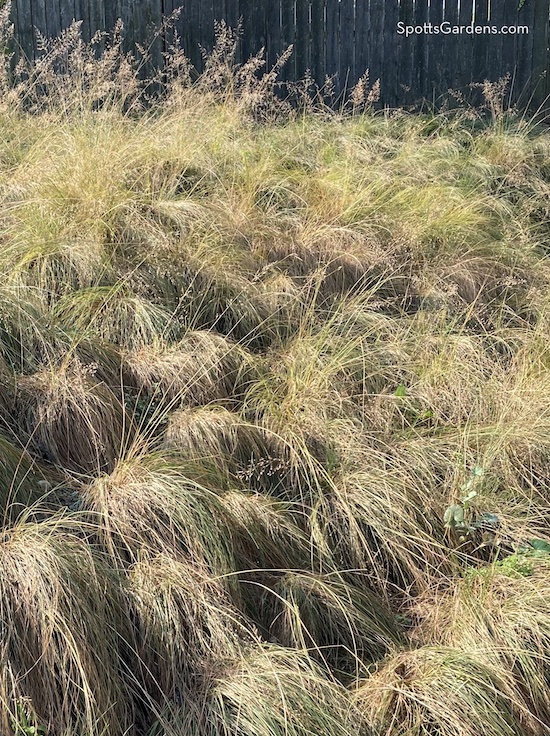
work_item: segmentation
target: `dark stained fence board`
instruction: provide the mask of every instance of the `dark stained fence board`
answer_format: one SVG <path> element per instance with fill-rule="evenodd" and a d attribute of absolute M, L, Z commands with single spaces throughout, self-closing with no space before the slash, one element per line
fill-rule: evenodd
<path fill-rule="evenodd" d="M 317 84 L 320 88 L 324 85 L 326 73 L 326 41 L 325 37 L 326 33 L 325 28 L 325 0 L 312 0 L 311 5 L 311 55 L 312 73 Z"/>
<path fill-rule="evenodd" d="M 293 48 L 293 55 L 282 71 L 281 76 L 281 80 L 289 80 L 293 78 L 293 74 L 292 70 L 294 65 L 295 43 L 295 33 L 296 29 L 295 22 L 295 0 L 280 0 L 281 4 L 281 26 L 282 48 L 285 49 L 292 44 Z"/>
<path fill-rule="evenodd" d="M 383 94 L 387 101 L 387 104 L 393 107 L 398 104 L 398 51 L 399 37 L 397 33 L 397 25 L 399 18 L 399 7 L 398 0 L 387 0 L 385 7 L 385 20 L 383 34 L 384 61 L 383 72 L 381 83 Z"/>
<path fill-rule="evenodd" d="M 90 20 L 90 29 L 92 37 L 97 31 L 105 32 L 106 28 L 105 2 L 102 0 L 89 0 L 90 8 L 89 14 Z M 100 54 L 104 50 L 105 46 L 104 38 L 100 41 L 98 50 Z"/>
<path fill-rule="evenodd" d="M 514 73 L 518 41 L 517 35 L 503 34 L 501 38 L 501 76 L 508 75 L 510 79 L 505 100 L 507 107 L 510 103 L 513 92 L 513 84 L 515 84 Z M 517 24 L 518 4 L 517 0 L 501 0 L 504 11 L 504 23 L 509 26 L 513 26 Z"/>
<path fill-rule="evenodd" d="M 414 36 L 406 38 L 404 34 L 401 37 L 399 68 L 399 75 L 400 99 L 402 105 L 408 105 L 413 101 L 415 92 L 412 88 L 413 83 L 414 63 L 413 50 Z M 401 0 L 400 9 L 400 22 L 406 26 L 413 25 L 414 17 L 414 5 L 413 0 Z"/>
<path fill-rule="evenodd" d="M 533 57 L 533 43 L 535 20 L 535 3 L 532 1 L 526 1 L 518 11 L 517 20 L 518 25 L 525 25 L 530 29 L 528 33 L 519 35 L 517 41 L 517 50 L 514 80 L 514 91 L 515 97 L 520 104 L 529 104 L 531 93 L 531 61 Z"/>
<path fill-rule="evenodd" d="M 340 77 L 340 48 L 339 3 L 334 0 L 327 0 L 326 11 L 326 71 L 329 76 L 334 76 L 335 82 L 335 90 L 337 95 L 341 94 L 343 81 Z"/>
<path fill-rule="evenodd" d="M 83 38 L 85 41 L 89 41 L 91 37 L 91 31 L 89 7 L 89 0 L 75 0 L 75 9 L 76 19 L 82 21 L 81 29 Z M 35 6 L 41 5 L 39 1 L 35 3 Z"/>
<path fill-rule="evenodd" d="M 62 30 L 68 28 L 76 18 L 75 4 L 74 0 L 60 0 L 60 23 Z M 113 6 L 117 3 L 113 2 L 112 4 L 108 4 L 107 7 Z"/>
<path fill-rule="evenodd" d="M 445 56 L 444 49 L 445 39 L 439 34 L 434 34 L 430 38 L 431 41 L 428 50 L 428 64 L 426 72 L 427 82 L 427 91 L 426 98 L 433 104 L 437 104 L 438 98 L 442 93 L 445 70 Z M 443 20 L 443 0 L 432 0 L 429 10 L 429 21 L 433 27 L 440 27 Z"/>
<path fill-rule="evenodd" d="M 295 12 L 296 24 L 296 39 L 294 53 L 294 72 L 296 79 L 302 79 L 307 71 L 311 69 L 311 55 L 310 34 L 309 9 L 309 0 L 296 0 L 296 8 Z"/>
<path fill-rule="evenodd" d="M 502 61 L 503 35 L 491 35 L 487 37 L 488 44 L 489 64 L 490 81 L 496 81 L 500 75 L 502 68 Z M 499 29 L 506 23 L 505 14 L 505 9 L 504 0 L 499 0 L 499 2 L 490 2 L 490 13 L 489 17 L 490 25 Z"/>
<path fill-rule="evenodd" d="M 18 45 L 21 49 L 21 53 L 29 58 L 33 58 L 34 54 L 34 42 L 33 38 L 34 34 L 31 0 L 16 0 L 17 12 L 17 37 Z"/>
<path fill-rule="evenodd" d="M 200 14 L 199 37 L 201 45 L 207 50 L 210 51 L 214 45 L 214 13 L 213 0 L 200 0 Z"/>
<path fill-rule="evenodd" d="M 472 76 L 473 82 L 479 84 L 489 77 L 489 70 L 487 50 L 487 37 L 482 34 L 475 34 L 473 40 L 473 53 Z M 488 0 L 476 0 L 475 9 L 475 25 L 480 27 L 488 24 Z M 478 93 L 471 96 L 474 103 L 482 97 L 478 91 Z"/>
<path fill-rule="evenodd" d="M 370 8 L 369 13 L 370 17 L 369 24 L 369 79 L 372 84 L 382 77 L 384 66 L 384 57 L 383 34 L 385 26 L 385 0 L 370 0 Z"/>
<path fill-rule="evenodd" d="M 225 7 L 225 20 L 229 27 L 236 29 L 239 21 L 239 4 L 238 0 L 226 0 Z"/>
<path fill-rule="evenodd" d="M 370 30 L 370 9 L 369 4 L 370 0 L 356 0 L 355 29 L 355 43 L 356 47 L 355 60 L 355 76 L 357 80 L 366 72 L 370 65 L 371 57 L 369 46 L 370 40 L 369 36 Z"/>
<path fill-rule="evenodd" d="M 414 77 L 413 85 L 418 95 L 424 98 L 428 96 L 427 80 L 428 60 L 428 47 L 430 36 L 424 33 L 419 33 L 414 38 Z M 415 16 L 414 25 L 423 28 L 428 21 L 428 0 L 415 0 Z"/>
<path fill-rule="evenodd" d="M 113 1 L 105 4 L 105 27 L 108 33 L 111 34 L 117 21 L 122 18 L 122 4 L 121 0 L 111 0 Z M 61 0 L 63 5 L 65 0 Z"/>
<path fill-rule="evenodd" d="M 535 5 L 535 16 L 533 36 L 532 77 L 532 84 L 533 106 L 537 109 L 546 103 L 547 87 L 548 65 L 548 3 L 543 0 L 531 0 Z"/>
<path fill-rule="evenodd" d="M 61 15 L 60 0 L 49 0 L 45 3 L 46 11 L 46 35 L 50 38 L 58 37 L 61 31 Z"/>
<path fill-rule="evenodd" d="M 340 35 L 341 39 L 340 58 L 340 75 L 345 89 L 348 93 L 355 81 L 355 0 L 341 0 L 340 7 Z"/>
<path fill-rule="evenodd" d="M 462 36 L 455 33 L 450 33 L 442 36 L 442 53 L 445 59 L 445 73 L 443 81 L 445 92 L 450 89 L 454 90 L 464 86 L 457 71 L 459 61 L 460 45 L 462 41 Z M 446 0 L 444 11 L 444 21 L 452 28 L 460 25 L 459 9 L 458 0 Z"/>
<path fill-rule="evenodd" d="M 33 2 L 32 7 L 32 18 L 35 29 L 34 36 L 34 51 L 37 56 L 39 53 L 39 45 L 40 47 L 39 33 L 43 36 L 47 36 L 46 11 L 44 0 L 41 2 Z"/>
<path fill-rule="evenodd" d="M 275 63 L 282 50 L 281 13 L 280 0 L 273 0 L 268 6 L 266 10 L 266 61 L 268 68 L 271 68 Z"/>
<path fill-rule="evenodd" d="M 459 47 L 457 57 L 457 70 L 459 77 L 461 87 L 465 87 L 473 81 L 472 74 L 473 58 L 474 38 L 474 34 L 464 34 L 460 39 Z M 472 25 L 473 11 L 476 0 L 461 0 L 459 14 L 459 25 L 467 27 Z"/>

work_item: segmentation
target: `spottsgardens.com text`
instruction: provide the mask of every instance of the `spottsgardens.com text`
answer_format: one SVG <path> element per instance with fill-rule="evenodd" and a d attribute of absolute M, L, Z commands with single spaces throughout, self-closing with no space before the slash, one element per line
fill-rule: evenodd
<path fill-rule="evenodd" d="M 404 35 L 407 37 L 414 35 L 459 35 L 463 34 L 472 35 L 517 35 L 529 33 L 529 27 L 525 25 L 500 26 L 488 25 L 454 25 L 444 20 L 441 24 L 434 24 L 427 22 L 421 25 L 411 26 L 399 21 L 397 25 L 397 31 L 399 35 Z"/>

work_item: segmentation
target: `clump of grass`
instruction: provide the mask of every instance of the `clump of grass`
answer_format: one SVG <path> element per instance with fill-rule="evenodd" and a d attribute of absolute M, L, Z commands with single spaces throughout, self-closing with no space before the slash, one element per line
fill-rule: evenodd
<path fill-rule="evenodd" d="M 377 670 L 357 687 L 354 696 L 357 707 L 361 710 L 365 724 L 383 734 L 406 733 L 414 735 L 437 733 L 452 736 L 473 736 L 483 731 L 494 736 L 519 736 L 525 732 L 525 719 L 529 723 L 528 713 L 511 676 L 475 652 L 466 652 L 460 649 L 437 647 L 427 647 L 395 654 L 384 662 Z M 536 722 L 531 721 L 531 726 L 537 729 Z"/>
<path fill-rule="evenodd" d="M 51 733 L 125 733 L 132 721 L 132 699 L 121 675 L 119 663 L 119 635 L 131 641 L 129 623 L 114 576 L 81 536 L 82 526 L 76 518 L 56 516 L 41 522 L 23 517 L 12 527 L 3 530 L 0 542 L 2 643 L 3 666 L 0 687 L 2 731 L 11 733 L 10 719 L 19 721 L 18 704 L 27 698 L 38 723 Z"/>
<path fill-rule="evenodd" d="M 80 473 L 98 473 L 113 467 L 124 446 L 124 417 L 122 405 L 108 386 L 94 376 L 93 366 L 85 366 L 77 360 L 70 360 L 60 365 L 54 365 L 28 376 L 23 376 L 18 380 L 15 407 L 16 416 L 23 437 L 36 454 L 49 462 Z"/>
<path fill-rule="evenodd" d="M 222 581 L 212 576 L 206 568 L 161 553 L 156 555 L 145 554 L 129 568 L 129 593 L 138 618 L 138 651 L 142 676 L 147 684 L 147 692 L 154 698 L 157 694 L 161 703 L 165 697 L 174 701 L 188 692 L 196 680 L 203 675 L 206 663 L 213 658 L 230 656 L 231 652 L 238 653 L 241 642 L 253 638 L 251 627 L 233 606 Z"/>
<path fill-rule="evenodd" d="M 418 601 L 416 610 L 421 622 L 417 636 L 431 644 L 436 642 L 467 651 L 476 651 L 502 671 L 512 672 L 529 706 L 530 712 L 544 724 L 549 720 L 550 704 L 546 684 L 549 677 L 547 656 L 550 618 L 545 590 L 548 583 L 548 564 L 547 553 L 536 554 L 526 552 L 503 560 L 481 570 L 472 570 L 450 588 Z"/>
<path fill-rule="evenodd" d="M 56 321 L 66 329 L 81 335 L 96 336 L 105 341 L 130 349 L 138 349 L 151 344 L 156 340 L 173 338 L 176 328 L 171 315 L 165 308 L 147 301 L 128 291 L 123 285 L 112 287 L 96 286 L 72 292 L 57 303 L 54 314 Z"/>
<path fill-rule="evenodd" d="M 188 331 L 180 341 L 170 346 L 157 343 L 129 353 L 125 357 L 124 366 L 128 384 L 136 386 L 141 395 L 152 401 L 163 401 L 176 410 L 182 403 L 187 406 L 200 406 L 218 400 L 233 400 L 241 394 L 248 382 L 252 380 L 254 367 L 252 359 L 242 347 L 217 334 L 206 331 Z"/>
<path fill-rule="evenodd" d="M 365 469 L 345 474 L 335 480 L 325 499 L 326 507 L 319 516 L 322 526 L 320 533 L 328 547 L 333 550 L 342 566 L 360 570 L 367 570 L 370 582 L 384 596 L 395 586 L 395 590 L 408 591 L 413 587 L 424 588 L 433 577 L 448 571 L 450 562 L 448 552 L 445 547 L 442 520 L 429 490 L 417 485 L 417 479 L 404 468 L 382 468 L 379 463 L 384 460 L 371 453 L 369 458 L 376 460 Z"/>
<path fill-rule="evenodd" d="M 168 727 L 157 732 L 165 734 L 204 733 L 205 728 L 211 734 L 233 733 L 242 736 L 269 736 L 280 732 L 295 736 L 302 736 L 313 733 L 349 735 L 356 732 L 357 721 L 344 688 L 330 681 L 319 667 L 314 666 L 304 653 L 267 645 L 245 648 L 238 657 L 215 661 L 210 677 L 205 681 L 203 701 L 172 709 L 172 718 L 168 720 Z"/>
<path fill-rule="evenodd" d="M 286 573 L 263 593 L 258 607 L 266 623 L 266 628 L 274 639 L 284 646 L 310 651 L 312 656 L 338 671 L 356 671 L 360 663 L 381 658 L 400 638 L 395 621 L 382 600 L 367 590 L 347 582 L 338 574 L 315 575 L 299 571 Z"/>
<path fill-rule="evenodd" d="M 4 519 L 20 512 L 27 506 L 31 505 L 44 495 L 43 486 L 39 483 L 45 479 L 39 468 L 25 449 L 15 445 L 6 437 L 0 434 L 0 505 Z"/>
<path fill-rule="evenodd" d="M 80 505 L 95 526 L 99 543 L 116 563 L 126 565 L 137 561 L 143 552 L 154 554 L 167 553 L 207 568 L 213 574 L 225 574 L 233 570 L 228 524 L 224 516 L 219 489 L 209 487 L 201 482 L 210 479 L 198 476 L 172 458 L 158 454 L 130 456 L 119 461 L 109 475 L 103 475 L 80 490 Z"/>

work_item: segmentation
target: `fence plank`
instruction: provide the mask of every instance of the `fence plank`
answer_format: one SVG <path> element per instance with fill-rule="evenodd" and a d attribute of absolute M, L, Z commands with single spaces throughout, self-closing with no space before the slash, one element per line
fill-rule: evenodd
<path fill-rule="evenodd" d="M 532 89 L 533 103 L 535 110 L 544 104 L 548 104 L 546 99 L 548 78 L 548 43 L 549 21 L 549 9 L 547 0 L 531 0 L 535 4 L 534 13 L 533 47 L 532 64 Z"/>
<path fill-rule="evenodd" d="M 282 80 L 287 81 L 293 78 L 294 56 L 296 52 L 295 33 L 296 29 L 294 16 L 295 6 L 295 0 L 281 0 L 281 28 L 282 46 L 285 50 L 289 45 L 293 45 L 293 53 L 291 58 L 287 64 L 283 69 L 281 75 Z"/>
<path fill-rule="evenodd" d="M 474 35 L 464 34 L 460 39 L 458 48 L 457 69 L 457 78 L 458 86 L 463 87 L 469 85 L 472 81 L 473 51 Z M 475 0 L 461 0 L 459 14 L 459 26 L 471 26 L 474 14 L 474 8 Z"/>
<path fill-rule="evenodd" d="M 355 75 L 358 80 L 366 71 L 369 67 L 370 62 L 369 43 L 370 21 L 370 13 L 369 0 L 356 0 L 355 35 L 356 52 L 355 57 Z"/>
<path fill-rule="evenodd" d="M 529 104 L 531 93 L 531 81 L 533 50 L 533 45 L 535 18 L 535 4 L 532 0 L 531 2 L 525 2 L 522 7 L 518 9 L 517 20 L 517 25 L 527 25 L 529 33 L 519 35 L 516 50 L 516 56 L 514 80 L 514 98 L 521 104 Z"/>
<path fill-rule="evenodd" d="M 90 7 L 89 12 L 90 16 L 90 31 L 92 37 L 96 31 L 106 31 L 105 3 L 101 0 L 90 0 Z M 102 39 L 98 47 L 98 52 L 102 53 L 105 47 L 104 39 Z"/>
<path fill-rule="evenodd" d="M 16 7 L 18 27 L 16 33 L 17 44 L 20 48 L 23 55 L 30 59 L 34 58 L 34 28 L 31 3 L 31 0 L 16 0 Z"/>
<path fill-rule="evenodd" d="M 385 0 L 370 0 L 369 54 L 369 76 L 371 84 L 375 83 L 379 79 L 383 76 L 384 62 L 384 51 L 383 40 L 385 13 Z"/>
<path fill-rule="evenodd" d="M 440 34 L 435 34 L 430 37 L 430 42 L 428 52 L 428 60 L 426 72 L 427 79 L 426 90 L 426 97 L 432 104 L 436 104 L 439 96 L 442 92 L 445 66 L 445 38 Z M 432 0 L 429 10 L 429 22 L 435 27 L 440 27 L 443 20 L 443 0 Z"/>
<path fill-rule="evenodd" d="M 406 38 L 403 34 L 401 37 L 399 67 L 399 80 L 401 105 L 406 105 L 412 102 L 414 94 L 412 87 L 414 66 L 413 65 L 413 43 L 414 37 Z M 400 9 L 400 22 L 405 25 L 412 25 L 414 20 L 414 5 L 413 0 L 401 0 Z"/>
<path fill-rule="evenodd" d="M 327 0 L 326 11 L 326 66 L 327 74 L 335 76 L 335 90 L 337 95 L 341 94 L 343 82 L 339 75 L 340 71 L 340 8 L 338 0 Z"/>
<path fill-rule="evenodd" d="M 45 3 L 46 11 L 46 25 L 45 29 L 46 35 L 50 38 L 56 38 L 61 33 L 61 15 L 60 0 L 49 0 Z"/>
<path fill-rule="evenodd" d="M 384 51 L 384 58 L 385 60 L 381 82 L 382 90 L 386 103 L 392 106 L 397 105 L 398 95 L 398 47 L 400 38 L 397 33 L 397 25 L 399 18 L 399 7 L 398 0 L 387 0 L 385 7 L 386 14 L 382 44 Z M 354 75 L 354 82 L 356 75 Z"/>
<path fill-rule="evenodd" d="M 296 79 L 303 79 L 307 70 L 310 70 L 311 66 L 310 26 L 309 19 L 309 0 L 297 0 L 296 5 L 296 44 L 293 56 L 295 63 L 294 72 Z"/>
<path fill-rule="evenodd" d="M 341 0 L 340 7 L 340 35 L 341 39 L 340 62 L 340 70 L 339 75 L 343 82 L 344 87 L 348 92 L 355 83 L 355 0 Z"/>
<path fill-rule="evenodd" d="M 478 84 L 484 81 L 488 76 L 488 48 L 487 37 L 482 34 L 475 34 L 473 41 L 473 52 L 472 79 Z M 488 0 L 476 0 L 475 5 L 475 26 L 483 26 L 488 24 Z M 482 98 L 478 90 L 470 96 L 474 104 Z"/>
<path fill-rule="evenodd" d="M 324 85 L 326 73 L 326 57 L 325 4 L 325 0 L 312 0 L 311 5 L 311 55 L 312 73 L 317 84 L 320 88 Z"/>
<path fill-rule="evenodd" d="M 76 17 L 75 5 L 74 0 L 61 0 L 60 5 L 60 24 L 62 30 L 68 28 Z"/>
<path fill-rule="evenodd" d="M 33 2 L 32 7 L 32 20 L 35 27 L 34 40 L 34 51 L 36 55 L 38 55 L 40 42 L 37 35 L 47 36 L 46 7 L 44 2 Z"/>
<path fill-rule="evenodd" d="M 416 91 L 416 96 L 426 98 L 428 95 L 427 80 L 428 58 L 428 50 L 429 36 L 424 33 L 420 33 L 414 36 L 414 69 L 413 86 Z M 415 0 L 415 14 L 414 25 L 418 27 L 424 27 L 428 20 L 428 0 Z"/>
<path fill-rule="evenodd" d="M 506 96 L 505 104 L 509 106 L 513 93 L 515 60 L 518 42 L 518 35 L 501 35 L 501 68 L 500 77 L 508 75 L 510 79 Z M 517 0 L 501 0 L 503 9 L 503 20 L 505 25 L 510 26 L 514 26 L 517 24 L 518 6 Z"/>
<path fill-rule="evenodd" d="M 281 51 L 282 40 L 281 33 L 281 25 L 280 0 L 273 0 L 268 5 L 266 9 L 266 15 L 265 19 L 266 29 L 266 63 L 268 68 L 272 67 Z"/>
<path fill-rule="evenodd" d="M 201 0 L 200 5 L 199 41 L 202 46 L 209 51 L 213 48 L 214 42 L 214 13 L 213 0 Z"/>

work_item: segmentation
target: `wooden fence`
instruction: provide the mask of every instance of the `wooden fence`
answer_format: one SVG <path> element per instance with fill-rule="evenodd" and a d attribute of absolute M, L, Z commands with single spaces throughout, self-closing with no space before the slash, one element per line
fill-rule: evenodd
<path fill-rule="evenodd" d="M 214 43 L 214 21 L 223 19 L 234 28 L 242 18 L 242 37 L 239 47 L 239 60 L 244 60 L 264 47 L 269 66 L 290 43 L 294 46 L 294 53 L 283 74 L 288 79 L 302 78 L 308 68 L 317 83 L 322 84 L 327 75 L 333 76 L 337 93 L 346 93 L 367 68 L 372 82 L 380 78 L 381 102 L 390 106 L 408 105 L 424 99 L 438 103 L 449 88 L 467 91 L 471 83 L 496 80 L 510 73 L 513 100 L 532 108 L 542 105 L 550 93 L 549 15 L 550 0 L 12 0 L 12 15 L 20 51 L 32 58 L 39 53 L 35 29 L 48 36 L 56 36 L 75 19 L 82 21 L 83 35 L 88 38 L 97 30 L 111 29 L 119 16 L 124 22 L 127 45 L 147 44 L 164 18 L 181 6 L 183 11 L 175 24 L 184 50 L 197 69 L 201 69 L 202 59 L 199 45 L 209 50 Z M 469 26 L 491 26 L 500 31 L 503 26 L 514 27 L 517 33 L 445 33 L 455 26 Z M 169 39 L 161 35 L 150 46 L 154 62 L 159 64 Z M 408 35 L 400 32 L 406 26 L 421 26 L 428 32 Z"/>

